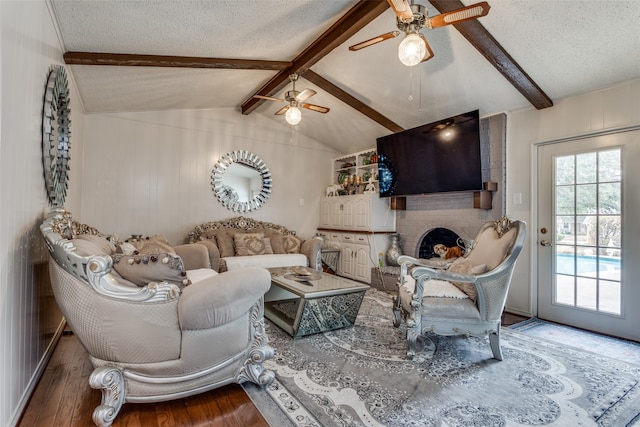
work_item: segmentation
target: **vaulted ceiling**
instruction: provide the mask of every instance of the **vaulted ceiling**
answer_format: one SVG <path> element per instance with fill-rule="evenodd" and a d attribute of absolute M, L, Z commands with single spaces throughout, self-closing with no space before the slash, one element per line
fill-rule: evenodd
<path fill-rule="evenodd" d="M 318 0 L 107 0 L 103 1 L 51 0 L 65 49 L 65 60 L 74 75 L 86 113 L 188 109 L 236 108 L 244 114 L 262 114 L 288 127 L 283 116 L 273 116 L 284 104 L 252 98 L 255 94 L 284 98 L 284 91 L 292 89 L 287 76 L 294 71 L 301 75 L 296 89 L 312 88 L 319 93 L 307 101 L 331 108 L 327 115 L 305 110 L 296 130 L 342 152 L 362 150 L 375 145 L 375 138 L 478 108 L 483 116 L 530 106 L 547 109 L 558 99 L 640 77 L 640 31 L 640 1 L 631 0 L 590 1 L 574 0 L 488 0 L 491 8 L 487 16 L 455 26 L 422 30 L 435 54 L 431 60 L 410 68 L 401 64 L 396 55 L 401 36 L 353 53 L 347 49 L 350 45 L 396 29 L 395 15 L 385 1 Z M 432 16 L 476 1 L 440 0 L 417 0 Z"/>

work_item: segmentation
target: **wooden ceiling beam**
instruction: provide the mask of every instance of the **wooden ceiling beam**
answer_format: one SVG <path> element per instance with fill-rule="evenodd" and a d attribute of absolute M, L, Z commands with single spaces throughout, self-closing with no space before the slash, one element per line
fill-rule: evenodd
<path fill-rule="evenodd" d="M 284 88 L 289 82 L 289 75 L 296 73 L 302 74 L 334 49 L 343 43 L 387 9 L 390 5 L 385 1 L 362 0 L 351 9 L 293 60 L 291 66 L 278 73 L 241 105 L 242 114 L 248 115 L 265 101 L 252 96 L 256 95 L 272 96 L 278 91 Z"/>
<path fill-rule="evenodd" d="M 353 108 L 362 114 L 368 117 L 379 124 L 393 132 L 399 132 L 404 130 L 403 128 L 380 113 L 362 102 L 337 86 L 311 70 L 307 70 L 301 75 L 307 80 L 320 88 Z"/>
<path fill-rule="evenodd" d="M 482 25 L 478 20 L 469 20 L 452 25 L 521 93 L 536 109 L 543 109 L 553 106 L 553 102 L 535 82 Z M 459 8 L 466 7 L 463 3 L 458 0 L 428 0 L 441 14 Z"/>
<path fill-rule="evenodd" d="M 263 70 L 272 70 L 279 71 L 287 68 L 291 66 L 291 62 L 281 61 L 253 60 L 175 56 L 146 55 L 130 54 L 96 53 L 92 52 L 66 52 L 63 57 L 66 64 L 75 65 L 97 65 L 120 66 L 166 67 L 195 68 L 220 69 L 240 69 Z"/>

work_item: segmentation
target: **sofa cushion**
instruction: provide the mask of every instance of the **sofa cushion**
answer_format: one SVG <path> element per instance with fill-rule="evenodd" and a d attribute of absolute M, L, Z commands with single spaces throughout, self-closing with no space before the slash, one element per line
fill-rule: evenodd
<path fill-rule="evenodd" d="M 115 254 L 111 255 L 113 262 L 113 268 L 125 279 L 139 286 L 144 286 L 151 282 L 159 282 L 166 281 L 181 286 L 185 286 L 191 283 L 188 277 L 181 258 L 172 253 L 159 253 L 157 254 L 141 254 L 133 255 Z"/>
<path fill-rule="evenodd" d="M 289 254 L 293 254 L 300 253 L 300 249 L 302 242 L 297 236 L 293 235 L 283 235 L 284 247 L 285 253 Z"/>
<path fill-rule="evenodd" d="M 269 238 L 265 238 L 264 233 L 237 233 L 234 235 L 235 253 L 238 256 L 245 256 L 269 254 L 273 254 L 273 252 Z"/>
<path fill-rule="evenodd" d="M 308 266 L 308 261 L 306 256 L 302 254 L 264 254 L 266 255 L 254 256 L 236 256 L 223 258 L 227 270 L 233 270 L 251 267 L 258 267 L 267 268 L 293 266 Z"/>

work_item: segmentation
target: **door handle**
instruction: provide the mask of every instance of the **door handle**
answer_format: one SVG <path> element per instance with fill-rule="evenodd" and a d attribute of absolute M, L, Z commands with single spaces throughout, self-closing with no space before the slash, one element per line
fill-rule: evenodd
<path fill-rule="evenodd" d="M 550 247 L 554 245 L 550 242 L 544 239 L 539 242 L 541 246 Z"/>

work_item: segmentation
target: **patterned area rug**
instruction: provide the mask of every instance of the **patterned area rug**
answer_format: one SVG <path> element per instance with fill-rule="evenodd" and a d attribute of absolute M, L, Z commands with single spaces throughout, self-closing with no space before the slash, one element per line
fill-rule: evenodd
<path fill-rule="evenodd" d="M 544 321 L 536 318 L 532 318 L 508 327 L 530 336 L 554 341 L 596 353 L 639 365 L 640 365 L 640 344 L 630 341 L 613 338 L 579 329 Z"/>
<path fill-rule="evenodd" d="M 271 344 L 276 350 L 276 357 L 266 364 L 278 375 L 273 384 L 265 390 L 246 383 L 245 388 L 271 426 L 447 426 L 625 426 L 640 425 L 640 367 L 557 343 L 539 339 L 505 328 L 502 335 L 503 362 L 492 359 L 488 339 L 430 336 L 422 360 L 408 361 L 404 358 L 406 350 L 405 329 L 392 326 L 391 295 L 372 289 L 367 292 L 354 327 L 306 337 L 295 340 L 267 320 L 267 329 Z"/>

